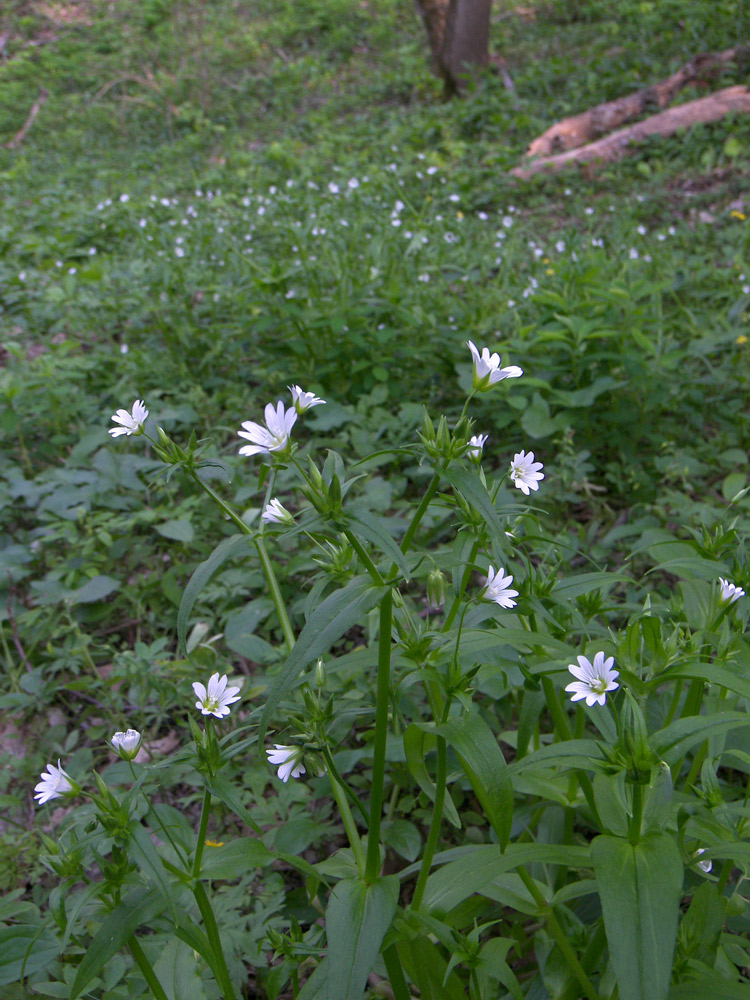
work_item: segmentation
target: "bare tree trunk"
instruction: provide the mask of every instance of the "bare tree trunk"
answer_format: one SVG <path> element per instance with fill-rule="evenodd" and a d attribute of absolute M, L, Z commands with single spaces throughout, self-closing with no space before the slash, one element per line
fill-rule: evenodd
<path fill-rule="evenodd" d="M 415 0 L 427 32 L 432 56 L 433 69 L 444 81 L 447 93 L 453 94 L 463 89 L 475 68 L 486 65 L 489 60 L 489 35 L 491 0 Z"/>

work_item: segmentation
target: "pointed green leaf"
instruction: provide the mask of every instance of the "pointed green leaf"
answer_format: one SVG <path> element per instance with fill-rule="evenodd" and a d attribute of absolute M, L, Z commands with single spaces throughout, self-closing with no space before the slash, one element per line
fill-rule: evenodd
<path fill-rule="evenodd" d="M 328 652 L 332 644 L 363 618 L 379 601 L 390 588 L 384 586 L 374 587 L 367 576 L 358 576 L 349 581 L 346 586 L 330 595 L 313 612 L 299 635 L 295 645 L 269 691 L 259 726 L 258 742 L 262 745 L 269 721 L 282 699 L 293 686 L 301 672 L 307 664 Z"/>
<path fill-rule="evenodd" d="M 60 950 L 60 945 L 50 931 L 37 925 L 0 926 L 0 985 L 6 985 L 20 980 L 24 977 L 40 972 L 56 959 Z"/>
<path fill-rule="evenodd" d="M 219 846 L 206 846 L 202 860 L 200 877 L 208 879 L 237 879 L 251 869 L 266 867 L 276 860 L 276 855 L 269 850 L 261 840 L 251 837 L 237 838 Z"/>
<path fill-rule="evenodd" d="M 406 760 L 410 772 L 422 791 L 434 802 L 436 791 L 436 787 L 429 774 L 425 762 L 427 752 L 434 747 L 435 739 L 434 733 L 426 733 L 417 725 L 413 723 L 408 726 L 403 735 L 403 741 Z M 461 822 L 454 804 L 447 788 L 446 790 L 444 809 L 445 816 L 454 827 L 460 830 Z"/>
<path fill-rule="evenodd" d="M 166 906 L 166 901 L 158 890 L 142 887 L 131 892 L 106 917 L 87 949 L 78 968 L 70 993 L 70 1000 L 76 1000 L 112 957 L 125 946 L 129 938 L 142 923 L 148 925 Z"/>
<path fill-rule="evenodd" d="M 211 778 L 206 778 L 206 787 L 210 793 L 230 808 L 238 818 L 258 834 L 262 832 L 260 827 L 253 819 L 242 802 L 238 792 L 230 782 L 224 777 L 218 775 Z"/>
<path fill-rule="evenodd" d="M 338 883 L 331 894 L 326 912 L 326 926 L 328 942 L 328 983 L 327 1000 L 361 1000 L 369 976 L 379 955 L 382 942 L 398 906 L 399 884 L 397 876 L 388 876 L 377 880 L 369 886 L 359 879 L 346 879 Z"/>
<path fill-rule="evenodd" d="M 409 568 L 403 553 L 393 538 L 384 527 L 380 519 L 367 510 L 356 504 L 346 510 L 347 519 L 357 536 L 361 536 L 379 548 L 399 569 L 404 579 L 408 581 L 410 575 Z"/>
<path fill-rule="evenodd" d="M 673 837 L 666 833 L 652 833 L 634 845 L 622 837 L 596 836 L 591 845 L 591 854 L 600 895 L 610 955 L 622 1000 L 666 1000 L 669 990 L 683 879 L 683 867 L 679 849 Z"/>
<path fill-rule="evenodd" d="M 654 750 L 670 765 L 674 764 L 695 745 L 715 736 L 721 735 L 735 729 L 750 725 L 750 717 L 747 713 L 725 712 L 706 716 L 691 716 L 677 720 L 651 737 L 650 743 Z"/>
<path fill-rule="evenodd" d="M 187 629 L 191 612 L 200 593 L 208 581 L 221 564 L 247 546 L 250 540 L 249 536 L 240 534 L 223 539 L 209 557 L 198 565 L 190 579 L 184 591 L 178 612 L 177 624 L 178 640 L 182 649 L 186 650 Z"/>
<path fill-rule="evenodd" d="M 468 503 L 476 509 L 483 517 L 491 536 L 497 538 L 504 538 L 504 528 L 500 521 L 498 513 L 486 488 L 481 481 L 477 472 L 464 469 L 458 466 L 452 466 L 442 471 L 443 475 Z"/>
<path fill-rule="evenodd" d="M 506 847 L 510 836 L 513 811 L 513 791 L 505 760 L 496 738 L 487 723 L 477 713 L 470 713 L 459 719 L 450 719 L 435 729 L 456 751 L 473 789 L 498 837 L 502 849 Z"/>

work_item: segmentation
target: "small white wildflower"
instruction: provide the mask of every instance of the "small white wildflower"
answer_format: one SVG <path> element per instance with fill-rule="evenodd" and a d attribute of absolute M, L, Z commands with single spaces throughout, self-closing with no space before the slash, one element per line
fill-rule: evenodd
<path fill-rule="evenodd" d="M 614 662 L 614 657 L 605 658 L 604 652 L 596 652 L 593 664 L 584 656 L 577 656 L 578 666 L 572 664 L 567 667 L 577 680 L 567 685 L 564 691 L 572 693 L 571 701 L 575 702 L 585 698 L 587 706 L 591 707 L 597 703 L 604 707 L 606 699 L 606 693 L 617 689 L 619 685 L 615 679 L 619 676 L 619 672 L 612 669 Z"/>
<path fill-rule="evenodd" d="M 697 860 L 697 867 L 707 874 L 712 871 L 712 862 L 709 858 L 705 860 Z M 706 853 L 707 848 L 699 848 L 695 853 L 694 857 L 698 859 L 702 854 Z"/>
<path fill-rule="evenodd" d="M 123 343 L 122 345 L 121 343 L 119 350 L 121 355 L 125 355 L 129 352 L 129 347 L 127 343 Z"/>
<path fill-rule="evenodd" d="M 347 183 L 349 189 L 353 190 L 359 187 L 361 182 L 356 178 L 350 178 Z"/>
<path fill-rule="evenodd" d="M 330 193 L 335 194 L 339 194 L 339 186 L 333 182 L 328 183 L 328 189 Z"/>
<path fill-rule="evenodd" d="M 111 739 L 111 743 L 116 752 L 125 760 L 133 760 L 137 754 L 141 744 L 141 734 L 132 728 L 124 732 L 115 732 Z"/>
<path fill-rule="evenodd" d="M 278 775 L 285 784 L 290 776 L 297 778 L 306 773 L 306 769 L 302 761 L 302 750 L 298 747 L 279 745 L 274 744 L 274 750 L 266 749 L 270 764 L 278 765 Z"/>
<path fill-rule="evenodd" d="M 488 569 L 487 585 L 482 595 L 485 600 L 491 601 L 506 609 L 510 609 L 516 606 L 516 601 L 511 599 L 520 596 L 518 592 L 509 588 L 513 581 L 513 576 L 504 576 L 505 572 L 501 567 L 496 573 L 491 565 Z"/>
<path fill-rule="evenodd" d="M 632 247 L 629 251 L 629 257 L 632 261 L 639 258 L 639 253 L 637 249 Z"/>
<path fill-rule="evenodd" d="M 641 235 L 646 235 L 647 231 L 646 227 L 644 225 L 640 224 L 637 228 L 637 232 Z"/>
<path fill-rule="evenodd" d="M 719 578 L 721 590 L 720 599 L 723 602 L 733 603 L 745 595 L 745 591 L 727 580 Z"/>
<path fill-rule="evenodd" d="M 48 764 L 47 771 L 41 774 L 41 781 L 34 787 L 35 797 L 38 805 L 42 805 L 51 800 L 64 796 L 77 794 L 81 789 L 64 770 L 58 759 L 58 765 Z"/>
<path fill-rule="evenodd" d="M 131 412 L 123 409 L 118 410 L 110 419 L 121 426 L 113 428 L 109 428 L 109 432 L 112 437 L 117 437 L 123 435 L 139 434 L 143 432 L 143 426 L 148 416 L 149 412 L 145 407 L 144 401 L 136 400 L 133 405 Z"/>
<path fill-rule="evenodd" d="M 546 477 L 540 471 L 543 467 L 543 463 L 534 461 L 534 453 L 530 451 L 527 455 L 523 450 L 515 455 L 510 467 L 510 477 L 516 487 L 528 497 L 530 490 L 538 491 L 540 481 Z"/>
<path fill-rule="evenodd" d="M 230 714 L 230 705 L 239 700 L 240 687 L 227 687 L 227 675 L 220 676 L 217 671 L 210 678 L 207 687 L 199 682 L 193 682 L 192 686 L 197 699 L 196 708 L 200 709 L 202 715 L 212 715 L 219 719 Z"/>
<path fill-rule="evenodd" d="M 130 198 L 129 194 L 125 193 L 124 193 L 120 195 L 119 200 L 122 203 L 127 203 L 130 199 Z"/>
<path fill-rule="evenodd" d="M 467 345 L 471 351 L 474 367 L 472 387 L 481 391 L 486 391 L 493 385 L 506 378 L 513 377 L 519 377 L 523 374 L 522 369 L 516 366 L 510 366 L 506 368 L 500 368 L 501 360 L 500 355 L 496 353 L 490 354 L 489 348 L 484 348 L 481 355 L 472 341 L 468 341 Z"/>
<path fill-rule="evenodd" d="M 466 454 L 472 461 L 480 462 L 482 457 L 482 453 L 484 445 L 488 439 L 488 435 L 475 435 L 470 438 Z"/>
<path fill-rule="evenodd" d="M 285 408 L 282 401 L 278 401 L 275 409 L 272 403 L 267 404 L 264 411 L 266 427 L 251 421 L 246 421 L 241 424 L 242 430 L 238 431 L 239 436 L 251 442 L 251 444 L 242 446 L 239 450 L 240 455 L 250 456 L 284 450 L 287 445 L 292 428 L 297 418 L 297 410 L 293 407 Z"/>
<path fill-rule="evenodd" d="M 264 522 L 271 524 L 278 524 L 287 526 L 294 523 L 294 518 L 290 512 L 286 510 L 277 498 L 272 498 L 262 513 L 261 517 Z"/>
<path fill-rule="evenodd" d="M 292 396 L 293 404 L 297 414 L 301 415 L 311 408 L 320 405 L 325 405 L 326 401 L 318 397 L 312 392 L 305 392 L 297 385 L 287 386 Z"/>
<path fill-rule="evenodd" d="M 424 283 L 428 283 L 431 279 L 429 274 L 427 273 L 423 273 L 419 275 L 418 276 L 417 280 Z"/>

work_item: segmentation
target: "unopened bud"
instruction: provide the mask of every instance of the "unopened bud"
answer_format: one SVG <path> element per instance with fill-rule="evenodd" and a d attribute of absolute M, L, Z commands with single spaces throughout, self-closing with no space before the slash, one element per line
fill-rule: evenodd
<path fill-rule="evenodd" d="M 326 684 L 326 673 L 323 658 L 319 657 L 317 660 L 314 671 L 314 682 L 316 687 L 320 689 L 324 688 Z"/>
<path fill-rule="evenodd" d="M 446 590 L 446 577 L 440 569 L 436 568 L 428 574 L 426 591 L 427 595 L 427 600 L 430 607 L 438 608 L 443 606 L 445 602 Z"/>

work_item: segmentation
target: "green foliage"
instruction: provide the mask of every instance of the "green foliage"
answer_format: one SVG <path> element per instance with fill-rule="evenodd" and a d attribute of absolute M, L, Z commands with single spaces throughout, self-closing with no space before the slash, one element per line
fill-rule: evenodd
<path fill-rule="evenodd" d="M 748 38 L 750 14 L 742 0 L 554 0 L 541 6 L 496 6 L 491 36 L 515 87 L 488 70 L 463 100 L 443 103 L 414 9 L 393 0 L 283 4 L 149 0 L 48 5 L 12 0 L 0 12 L 0 429 L 0 887 L 0 984 L 12 996 L 223 997 L 409 997 L 658 999 L 746 996 L 749 987 L 747 785 L 750 763 L 747 600 L 721 601 L 720 576 L 747 590 L 748 382 L 748 122 L 739 116 L 644 144 L 634 155 L 591 176 L 567 175 L 520 184 L 506 173 L 551 122 L 662 79 L 699 51 L 725 49 Z M 327 399 L 295 423 L 293 452 L 265 462 L 238 456 L 237 428 L 294 383 Z M 620 688 L 590 708 L 568 701 L 569 663 L 602 650 L 614 657 Z M 470 400 L 469 337 L 525 372 Z M 218 672 L 242 690 L 229 718 L 203 723 L 191 684 Z M 32 811 L 30 791 L 44 766 L 59 761 L 85 792 Z M 109 439 L 108 415 L 139 395 L 150 409 L 145 438 Z M 521 447 L 545 463 L 542 490 L 522 500 L 506 473 Z M 487 566 L 506 568 L 519 595 L 513 609 L 480 600 Z M 379 877 L 366 880 L 367 837 L 377 794 L 384 800 Z M 266 762 L 266 729 L 306 772 L 280 782 Z M 109 752 L 113 731 L 134 727 L 145 748 L 132 767 Z M 260 513 L 277 493 L 297 523 L 266 525 Z M 743 58 L 708 82 L 712 88 L 747 82 Z M 465 460 L 467 437 L 488 433 L 480 464 Z M 13 143 L 42 87 L 49 93 L 24 138 Z M 392 629 L 377 611 L 393 595 Z"/>

